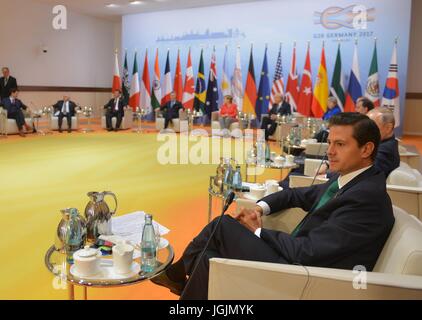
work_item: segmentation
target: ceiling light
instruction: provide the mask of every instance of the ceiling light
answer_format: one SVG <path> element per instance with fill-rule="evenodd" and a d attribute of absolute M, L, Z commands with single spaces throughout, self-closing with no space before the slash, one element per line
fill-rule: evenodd
<path fill-rule="evenodd" d="M 119 7 L 119 5 L 111 3 L 112 4 L 107 4 L 106 7 L 111 8 L 115 8 Z"/>
<path fill-rule="evenodd" d="M 140 5 L 145 3 L 142 1 L 132 1 L 131 0 L 130 5 Z"/>

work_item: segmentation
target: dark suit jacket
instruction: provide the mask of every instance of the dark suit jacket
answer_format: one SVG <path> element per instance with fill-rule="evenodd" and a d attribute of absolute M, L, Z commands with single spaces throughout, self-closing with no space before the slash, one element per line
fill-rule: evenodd
<path fill-rule="evenodd" d="M 123 116 L 124 116 L 124 108 L 126 105 L 125 99 L 122 97 L 120 97 L 119 101 L 118 110 L 119 108 L 118 112 Z M 114 112 L 115 110 L 115 99 L 113 98 L 103 107 L 108 110 L 106 111 Z"/>
<path fill-rule="evenodd" d="M 167 103 L 160 107 L 160 111 L 161 111 L 170 118 L 176 119 L 174 118 L 179 118 L 179 110 L 183 109 L 183 105 L 178 101 L 177 100 L 171 109 L 171 101 L 167 102 Z"/>
<path fill-rule="evenodd" d="M 385 173 L 386 179 L 391 172 L 395 169 L 399 167 L 400 163 L 400 157 L 399 153 L 398 142 L 393 134 L 392 137 L 382 141 L 379 146 L 377 154 L 374 165 L 379 169 Z"/>
<path fill-rule="evenodd" d="M 21 100 L 17 99 L 16 98 L 13 104 L 12 104 L 10 99 L 9 97 L 2 100 L 4 101 L 2 102 L 3 106 L 8 112 L 8 114 L 13 114 L 18 112 L 22 110 L 26 110 L 27 108 L 28 107 L 24 104 L 23 104 Z"/>
<path fill-rule="evenodd" d="M 64 102 L 65 101 L 61 100 L 54 105 L 53 105 L 55 112 L 61 112 L 63 107 Z M 75 114 L 76 105 L 73 101 L 69 101 L 69 114 L 73 117 Z"/>
<path fill-rule="evenodd" d="M 280 108 L 277 113 L 277 109 L 278 105 L 274 104 L 273 105 L 269 112 L 270 115 L 274 114 L 278 114 L 282 116 L 286 115 L 290 115 L 292 114 L 291 109 L 291 105 L 285 101 L 284 100 Z"/>
<path fill-rule="evenodd" d="M 318 210 L 310 211 L 312 207 L 316 205 L 323 194 L 336 177 L 325 184 L 302 188 L 289 189 L 268 196 L 262 199 L 270 206 L 272 212 L 276 212 L 287 208 L 298 207 L 310 212 L 305 218 L 302 226 L 296 236 L 292 236 L 283 232 L 265 229 L 261 230 L 261 238 L 290 263 L 296 263 L 304 265 L 345 269 L 352 269 L 357 265 L 364 265 L 368 271 L 372 270 L 390 233 L 394 223 L 394 219 L 391 201 L 387 193 L 384 174 L 375 167 L 371 167 L 344 186 L 339 191 L 336 196 Z"/>
<path fill-rule="evenodd" d="M 5 87 L 4 82 L 4 77 L 1 77 L 0 80 L 0 95 L 1 99 L 4 99 L 9 97 L 11 92 L 11 89 L 18 88 L 17 82 L 15 78 L 11 76 L 10 75 L 7 83 Z"/>

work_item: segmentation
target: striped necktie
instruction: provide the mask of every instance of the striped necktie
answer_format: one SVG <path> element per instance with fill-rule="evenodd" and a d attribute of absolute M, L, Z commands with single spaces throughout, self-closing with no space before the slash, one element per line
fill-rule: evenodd
<path fill-rule="evenodd" d="M 291 234 L 292 236 L 296 236 L 297 234 L 300 230 L 303 225 L 306 218 L 310 213 L 322 207 L 323 206 L 333 198 L 339 190 L 338 179 L 336 179 L 328 188 L 324 193 L 320 199 L 317 205 L 313 208 L 311 210 L 308 214 L 293 231 Z"/>

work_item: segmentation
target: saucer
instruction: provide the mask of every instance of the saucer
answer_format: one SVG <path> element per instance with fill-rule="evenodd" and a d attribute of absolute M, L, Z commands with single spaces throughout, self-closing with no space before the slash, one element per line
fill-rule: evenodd
<path fill-rule="evenodd" d="M 70 269 L 70 273 L 74 276 L 81 279 L 86 280 L 122 280 L 134 277 L 140 272 L 140 266 L 137 262 L 132 262 L 131 271 L 126 274 L 117 274 L 114 269 L 113 264 L 113 260 L 109 259 L 102 259 L 100 266 L 100 272 L 94 275 L 89 276 L 85 276 L 79 273 L 75 265 L 72 265 Z"/>

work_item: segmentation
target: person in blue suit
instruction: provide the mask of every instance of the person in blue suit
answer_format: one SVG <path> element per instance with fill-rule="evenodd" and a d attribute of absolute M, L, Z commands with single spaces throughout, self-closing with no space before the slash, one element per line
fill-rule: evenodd
<path fill-rule="evenodd" d="M 22 101 L 18 99 L 19 92 L 17 88 L 13 88 L 8 98 L 3 99 L 2 103 L 4 108 L 7 110 L 7 114 L 9 119 L 13 119 L 15 120 L 21 137 L 25 137 L 25 133 L 23 129 L 25 127 L 27 132 L 35 132 L 35 128 L 31 128 L 25 121 L 25 117 L 22 110 L 27 110 L 28 108 Z"/>
<path fill-rule="evenodd" d="M 324 184 L 309 187 L 288 189 L 269 195 L 258 201 L 254 209 L 243 209 L 234 216 L 225 215 L 216 231 L 214 237 L 210 238 L 211 233 L 217 225 L 217 219 L 208 224 L 190 243 L 179 260 L 151 281 L 156 284 L 167 287 L 173 292 L 181 295 L 181 299 L 208 299 L 208 287 L 209 259 L 214 257 L 275 263 L 346 269 L 352 270 L 356 266 L 364 266 L 368 272 L 373 269 L 394 224 L 394 218 L 391 200 L 387 193 L 384 173 L 373 166 L 380 140 L 380 132 L 375 122 L 364 115 L 357 113 L 341 113 L 330 118 L 327 155 L 330 161 L 331 169 L 339 174 Z M 291 234 L 281 231 L 263 228 L 261 217 L 292 207 L 300 207 L 308 213 Z M 202 250 L 209 240 L 209 245 L 193 276 L 192 271 Z M 189 286 L 185 287 L 189 275 Z"/>
<path fill-rule="evenodd" d="M 323 116 L 323 120 L 328 120 L 333 116 L 342 112 L 339 106 L 338 107 L 338 102 L 336 98 L 334 97 L 329 97 L 328 99 L 327 106 L 327 110 L 324 114 Z"/>

